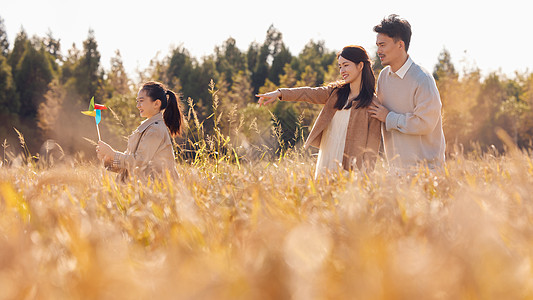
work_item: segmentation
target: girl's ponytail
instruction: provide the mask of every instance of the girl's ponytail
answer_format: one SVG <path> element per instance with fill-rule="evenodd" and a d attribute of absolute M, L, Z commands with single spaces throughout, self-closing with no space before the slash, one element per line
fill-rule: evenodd
<path fill-rule="evenodd" d="M 168 102 L 166 106 L 164 111 L 163 116 L 165 123 L 169 130 L 172 137 L 181 135 L 183 124 L 183 116 L 178 102 L 178 98 L 182 100 L 181 95 L 177 95 L 171 90 L 166 90 L 165 93 L 168 97 Z"/>

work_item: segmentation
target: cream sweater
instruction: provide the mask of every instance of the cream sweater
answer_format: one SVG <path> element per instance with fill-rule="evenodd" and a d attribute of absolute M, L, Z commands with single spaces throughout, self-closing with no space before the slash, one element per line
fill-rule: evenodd
<path fill-rule="evenodd" d="M 402 68 L 395 73 L 391 71 L 389 66 L 383 69 L 378 77 L 377 94 L 382 104 L 390 110 L 383 125 L 383 137 L 385 153 L 391 167 L 402 169 L 414 167 L 423 162 L 427 163 L 430 168 L 442 168 L 445 158 L 445 140 L 442 127 L 441 106 L 440 96 L 435 82 L 431 74 L 416 64 L 409 58 Z"/>

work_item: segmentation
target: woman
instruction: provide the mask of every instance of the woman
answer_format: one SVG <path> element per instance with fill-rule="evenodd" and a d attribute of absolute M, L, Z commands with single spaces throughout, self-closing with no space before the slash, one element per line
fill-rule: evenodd
<path fill-rule="evenodd" d="M 128 137 L 128 144 L 126 152 L 118 152 L 103 141 L 99 141 L 96 151 L 98 158 L 102 160 L 107 168 L 120 174 L 121 179 L 126 179 L 129 173 L 134 173 L 143 177 L 161 175 L 168 170 L 175 179 L 177 175 L 171 137 L 180 135 L 183 124 L 183 119 L 178 102 L 178 96 L 172 91 L 166 89 L 160 82 L 147 82 L 140 88 L 136 101 L 141 117 L 148 118 Z"/>
<path fill-rule="evenodd" d="M 375 79 L 368 53 L 361 46 L 346 46 L 337 56 L 339 70 L 343 80 L 323 87 L 282 88 L 272 92 L 257 95 L 260 105 L 270 103 L 279 98 L 283 101 L 302 101 L 324 105 L 305 143 L 304 148 L 311 146 L 318 147 L 319 151 L 315 177 L 328 171 L 337 171 L 340 163 L 345 170 L 352 170 L 354 165 L 364 171 L 374 167 L 381 140 L 381 125 L 379 120 L 369 117 L 368 109 L 373 100 L 377 99 L 375 95 Z"/>

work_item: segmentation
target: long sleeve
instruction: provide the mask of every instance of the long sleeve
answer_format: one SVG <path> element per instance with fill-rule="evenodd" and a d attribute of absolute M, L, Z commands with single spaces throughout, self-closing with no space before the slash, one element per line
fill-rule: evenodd
<path fill-rule="evenodd" d="M 322 87 L 311 87 L 289 88 L 280 88 L 279 90 L 281 93 L 281 100 L 285 101 L 306 102 L 314 104 L 325 104 L 328 99 L 333 91 L 333 87 L 329 86 L 324 86 Z"/>
<path fill-rule="evenodd" d="M 377 159 L 382 137 L 381 132 L 381 122 L 374 118 L 369 118 L 368 132 L 365 152 L 363 156 L 363 160 L 367 167 L 368 168 L 373 169 L 374 166 Z"/>
<path fill-rule="evenodd" d="M 441 105 L 440 97 L 433 76 L 415 63 L 411 63 L 411 65 L 403 75 L 391 72 L 389 66 L 382 70 L 378 80 L 377 93 L 384 106 L 390 110 L 383 126 L 383 134 L 384 150 L 389 164 L 395 168 L 401 169 L 416 166 L 423 161 L 432 167 L 439 167 L 445 160 L 445 139 L 442 127 Z"/>
<path fill-rule="evenodd" d="M 140 138 L 136 151 L 132 148 L 132 153 L 127 153 L 117 152 L 115 155 L 116 167 L 119 169 L 131 169 L 136 167 L 140 167 L 147 166 L 150 161 L 153 160 L 156 153 L 160 145 L 164 139 L 163 132 L 152 126 L 149 126 L 145 131 Z"/>
<path fill-rule="evenodd" d="M 440 119 L 441 106 L 440 97 L 435 82 L 427 77 L 423 77 L 423 80 L 417 88 L 414 101 L 415 105 L 413 112 L 403 113 L 389 112 L 386 118 L 386 130 L 389 131 L 396 130 L 405 134 L 414 135 L 426 135 L 433 132 Z"/>

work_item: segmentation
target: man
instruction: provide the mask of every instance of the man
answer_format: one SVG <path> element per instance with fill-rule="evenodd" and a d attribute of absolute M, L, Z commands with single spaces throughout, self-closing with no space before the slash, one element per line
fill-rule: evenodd
<path fill-rule="evenodd" d="M 390 15 L 373 28 L 377 35 L 376 43 L 378 48 L 377 53 L 384 67 L 379 76 L 377 86 L 377 94 L 379 102 L 374 102 L 369 110 L 371 116 L 383 122 L 383 138 L 385 154 L 392 168 L 398 170 L 403 170 L 415 168 L 420 164 L 425 164 L 432 169 L 439 169 L 443 167 L 445 156 L 445 140 L 442 128 L 441 105 L 440 96 L 434 79 L 431 74 L 412 61 L 407 53 L 412 33 L 410 24 L 396 15 Z"/>

